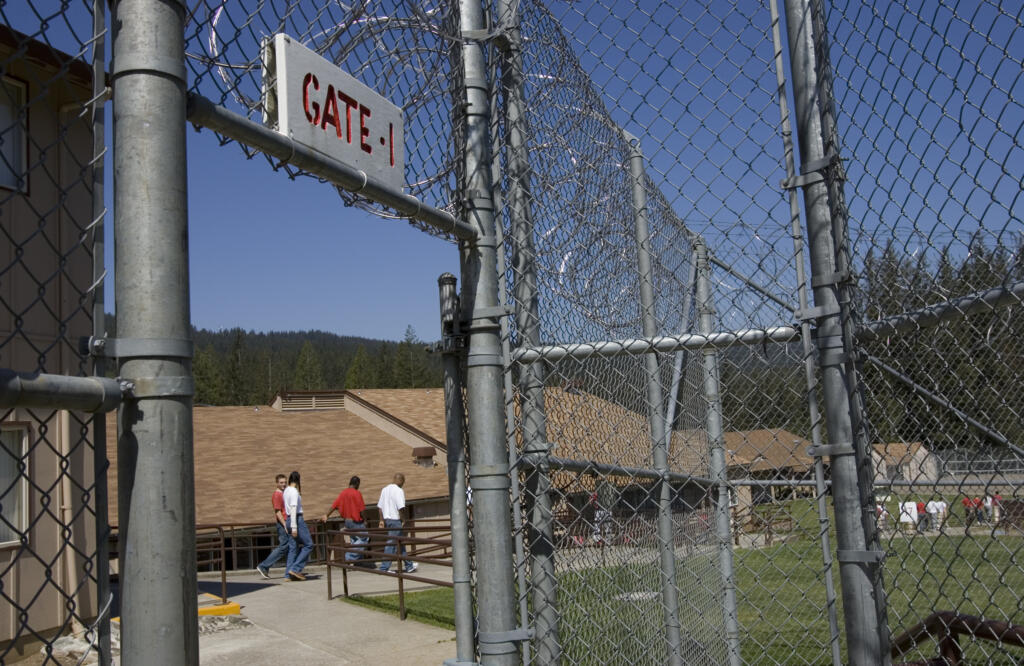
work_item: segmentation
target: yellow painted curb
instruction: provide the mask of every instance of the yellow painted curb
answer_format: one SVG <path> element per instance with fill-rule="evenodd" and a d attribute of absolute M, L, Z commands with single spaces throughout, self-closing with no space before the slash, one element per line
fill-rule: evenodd
<path fill-rule="evenodd" d="M 198 616 L 213 616 L 236 615 L 240 614 L 241 610 L 239 603 L 229 601 L 223 604 L 219 603 L 212 605 L 198 607 Z M 202 596 L 207 597 L 216 601 L 220 601 L 220 597 L 205 592 Z"/>

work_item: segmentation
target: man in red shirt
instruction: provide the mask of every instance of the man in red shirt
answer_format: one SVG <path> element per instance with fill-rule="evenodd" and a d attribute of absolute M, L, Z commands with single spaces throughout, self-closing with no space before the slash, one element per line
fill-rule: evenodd
<path fill-rule="evenodd" d="M 357 475 L 350 478 L 349 486 L 340 493 L 323 519 L 325 523 L 336 509 L 342 519 L 343 517 L 346 530 L 365 530 L 366 526 L 363 514 L 365 507 L 364 498 L 359 490 L 360 479 Z M 350 540 L 352 547 L 365 547 L 369 540 L 368 534 L 350 534 Z M 361 556 L 358 552 L 348 551 L 346 555 L 346 560 L 358 560 Z"/>
<path fill-rule="evenodd" d="M 276 477 L 276 488 L 272 495 L 272 505 L 275 515 L 275 522 L 278 533 L 278 545 L 263 562 L 256 567 L 257 572 L 265 578 L 270 578 L 269 569 L 288 553 L 292 539 L 287 529 L 287 523 L 288 517 L 285 510 L 283 491 L 287 484 L 287 476 L 279 473 Z"/>
<path fill-rule="evenodd" d="M 340 493 L 323 519 L 326 522 L 332 513 L 337 510 L 341 518 L 345 520 L 345 529 L 365 529 L 365 524 L 363 514 L 365 507 L 363 496 L 359 490 L 360 479 L 357 475 L 350 478 L 349 486 Z"/>

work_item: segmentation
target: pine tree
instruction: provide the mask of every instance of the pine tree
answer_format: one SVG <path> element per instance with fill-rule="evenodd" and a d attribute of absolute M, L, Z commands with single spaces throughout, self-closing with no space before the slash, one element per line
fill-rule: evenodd
<path fill-rule="evenodd" d="M 225 394 L 226 404 L 237 405 L 247 404 L 248 391 L 245 380 L 244 364 L 245 348 L 245 332 L 239 328 L 233 330 L 234 338 L 226 361 L 225 384 Z"/>
<path fill-rule="evenodd" d="M 225 386 L 225 380 L 221 362 L 212 345 L 206 345 L 195 353 L 192 365 L 196 393 L 195 398 L 196 404 L 221 405 L 227 404 Z"/>
<path fill-rule="evenodd" d="M 292 389 L 297 390 L 308 391 L 326 389 L 320 358 L 311 342 L 306 341 L 299 354 L 292 382 Z"/>
<path fill-rule="evenodd" d="M 376 386 L 376 379 L 373 365 L 367 352 L 364 345 L 359 345 L 345 377 L 344 385 L 346 389 L 372 388 Z"/>
<path fill-rule="evenodd" d="M 393 370 L 394 386 L 402 388 L 421 388 L 440 384 L 433 383 L 424 348 L 424 343 L 418 339 L 414 328 L 411 325 L 407 327 L 403 341 L 399 343 L 396 350 Z"/>

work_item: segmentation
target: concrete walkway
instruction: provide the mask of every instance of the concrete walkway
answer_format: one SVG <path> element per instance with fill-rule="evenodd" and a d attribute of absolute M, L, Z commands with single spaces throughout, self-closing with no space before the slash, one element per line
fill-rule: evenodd
<path fill-rule="evenodd" d="M 455 635 L 452 631 L 356 606 L 337 599 L 328 601 L 325 567 L 311 567 L 306 570 L 308 581 L 288 583 L 281 578 L 266 580 L 255 572 L 237 572 L 228 575 L 228 599 L 241 605 L 242 620 L 227 621 L 223 629 L 200 635 L 200 661 L 209 666 L 236 664 L 252 666 L 298 663 L 310 665 L 379 663 L 392 665 L 439 664 L 455 657 Z M 395 577 L 358 572 L 349 575 L 350 594 L 397 594 L 398 582 Z M 422 564 L 419 574 L 429 578 L 450 580 L 450 568 Z M 199 584 L 200 592 L 220 595 L 219 573 L 213 578 L 201 573 Z M 428 589 L 433 586 L 406 580 L 405 591 Z M 342 594 L 341 573 L 334 569 L 334 595 Z M 280 569 L 274 569 L 274 576 L 284 572 Z"/>

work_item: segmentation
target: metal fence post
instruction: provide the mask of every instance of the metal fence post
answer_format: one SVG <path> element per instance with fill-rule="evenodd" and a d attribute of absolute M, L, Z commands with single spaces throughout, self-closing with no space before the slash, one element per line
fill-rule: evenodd
<path fill-rule="evenodd" d="M 641 310 L 644 336 L 650 337 L 658 336 L 658 326 L 655 314 L 654 289 L 643 158 L 638 139 L 623 131 L 623 135 L 629 147 L 629 167 L 632 180 L 632 195 L 640 288 Z M 668 651 L 668 664 L 683 664 L 674 545 L 674 528 L 672 518 L 672 500 L 673 490 L 668 480 L 662 479 L 658 484 L 658 535 L 666 636 Z M 644 355 L 650 427 L 654 466 L 663 476 L 669 472 L 668 454 L 670 431 L 666 431 L 663 410 L 664 401 L 657 355 L 652 350 Z"/>
<path fill-rule="evenodd" d="M 445 272 L 438 278 L 441 314 L 447 458 L 448 468 L 452 546 L 454 606 L 456 637 L 456 663 L 474 663 L 475 657 L 468 511 L 467 502 L 465 434 L 463 390 L 457 332 L 458 308 L 455 276 Z"/>
<path fill-rule="evenodd" d="M 188 275 L 185 125 L 184 3 L 153 0 L 122 0 L 113 5 L 114 29 L 112 79 L 116 92 L 114 99 L 115 302 L 118 321 L 119 375 L 134 385 L 133 393 L 119 411 L 118 456 L 122 646 L 123 663 L 198 664 L 197 603 L 192 432 L 192 389 Z"/>
<path fill-rule="evenodd" d="M 830 522 L 827 508 L 827 495 L 823 457 L 814 457 L 815 492 L 819 526 L 819 538 L 822 550 L 823 576 L 830 633 L 829 645 L 834 666 L 842 664 L 836 593 L 833 578 L 833 560 L 829 532 Z M 771 0 L 772 36 L 776 54 L 775 62 L 786 174 L 789 179 L 796 175 L 794 151 L 784 72 L 777 0 Z M 810 321 L 804 319 L 801 323 L 801 340 L 807 389 L 808 414 L 811 424 L 811 440 L 814 447 L 822 446 L 822 420 L 818 402 L 817 377 L 817 365 L 813 350 Z M 804 262 L 804 246 L 797 191 L 790 189 L 788 194 L 789 210 L 794 246 L 794 264 L 800 310 L 806 311 L 810 305 Z"/>
<path fill-rule="evenodd" d="M 836 254 L 843 251 L 836 244 L 847 239 L 835 236 L 830 202 L 829 172 L 838 161 L 837 152 L 825 153 L 824 132 L 820 108 L 832 101 L 821 98 L 816 47 L 821 35 L 816 36 L 810 0 L 786 0 L 785 7 L 798 136 L 803 164 L 801 178 L 789 183 L 803 188 L 806 214 L 815 308 L 800 315 L 817 321 L 816 333 L 829 444 L 817 450 L 817 455 L 830 455 L 838 553 L 849 661 L 853 666 L 889 663 L 887 627 L 880 611 L 884 608 L 877 598 L 875 585 L 880 575 L 882 553 L 876 549 L 869 550 L 869 536 L 865 528 L 864 511 L 874 512 L 874 506 L 866 506 L 859 467 L 869 452 L 863 450 L 864 441 L 857 431 L 849 374 L 854 371 L 850 356 L 853 351 L 844 332 L 844 321 L 849 319 L 849 302 L 840 302 L 840 285 L 850 277 L 841 273 Z"/>
<path fill-rule="evenodd" d="M 498 15 L 503 34 L 502 88 L 504 96 L 507 178 L 507 200 L 511 225 L 516 330 L 520 346 L 535 346 L 541 342 L 535 247 L 529 182 L 531 169 L 527 156 L 527 136 L 522 62 L 519 2 L 509 0 L 499 0 Z M 545 382 L 545 363 L 535 363 L 521 367 L 519 379 L 522 427 L 523 455 L 533 457 L 526 473 L 531 584 L 535 622 L 536 658 L 543 664 L 558 663 L 561 655 L 554 553 L 554 536 L 549 469 L 545 458 L 551 453 L 547 435 L 544 388 Z"/>
<path fill-rule="evenodd" d="M 482 5 L 475 0 L 459 0 L 460 26 L 464 40 L 461 46 L 465 90 L 464 165 L 464 191 L 460 193 L 468 222 L 477 229 L 478 239 L 461 243 L 463 324 L 468 335 L 466 384 L 470 455 L 470 477 L 474 506 L 474 539 L 477 567 L 478 637 L 481 664 L 511 665 L 519 662 L 518 640 L 523 638 L 517 630 L 514 608 L 513 543 L 510 523 L 509 468 L 505 439 L 502 354 L 498 319 L 504 314 L 498 306 L 497 241 L 491 183 L 489 89 L 485 59 L 478 36 L 486 30 Z"/>
<path fill-rule="evenodd" d="M 729 663 L 733 666 L 741 664 L 737 605 L 732 546 L 732 535 L 730 511 L 730 496 L 722 419 L 718 351 L 710 346 L 703 351 L 704 369 L 704 394 L 707 404 L 706 420 L 710 454 L 709 476 L 716 482 L 717 497 L 715 505 L 715 525 L 723 590 L 723 614 Z M 712 298 L 710 266 L 707 247 L 703 239 L 698 237 L 693 240 L 697 265 L 696 303 L 699 319 L 699 333 L 709 336 L 714 330 L 714 306 Z"/>

